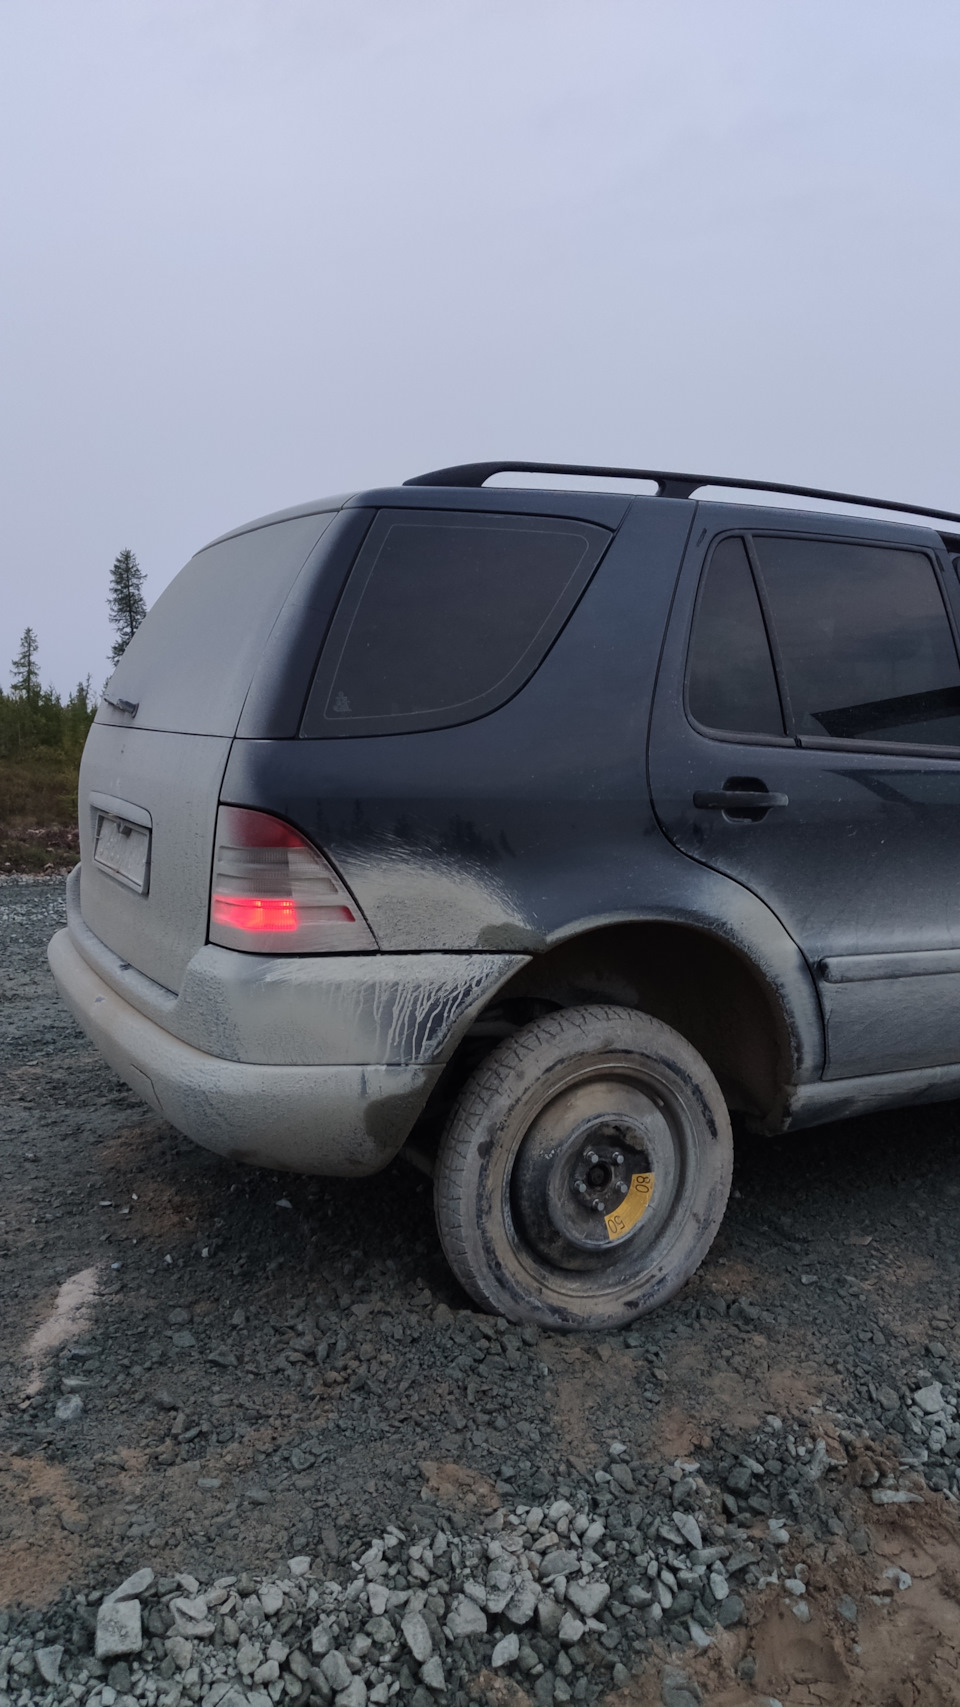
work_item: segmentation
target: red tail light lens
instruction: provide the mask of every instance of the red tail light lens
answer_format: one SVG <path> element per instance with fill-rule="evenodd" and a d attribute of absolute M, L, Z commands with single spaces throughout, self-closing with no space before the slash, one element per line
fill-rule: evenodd
<path fill-rule="evenodd" d="M 210 941 L 216 945 L 264 954 L 289 954 L 376 951 L 377 943 L 354 899 L 328 862 L 304 837 L 280 820 L 259 811 L 222 805 L 218 813 L 210 914 Z"/>

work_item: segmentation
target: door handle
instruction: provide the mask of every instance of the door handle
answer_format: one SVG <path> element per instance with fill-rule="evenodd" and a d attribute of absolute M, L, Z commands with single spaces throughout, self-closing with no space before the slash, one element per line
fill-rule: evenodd
<path fill-rule="evenodd" d="M 703 791 L 694 792 L 693 799 L 694 808 L 708 810 L 765 810 L 775 807 L 785 807 L 790 803 L 786 794 L 767 791 L 736 789 L 723 789 L 715 792 Z"/>

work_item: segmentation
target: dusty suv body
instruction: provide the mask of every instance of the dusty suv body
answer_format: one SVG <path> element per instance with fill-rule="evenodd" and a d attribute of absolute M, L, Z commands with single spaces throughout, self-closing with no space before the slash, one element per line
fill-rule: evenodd
<path fill-rule="evenodd" d="M 201 551 L 161 596 L 116 669 L 86 745 L 80 779 L 81 863 L 68 882 L 68 926 L 49 946 L 59 990 L 111 1065 L 156 1110 L 199 1143 L 239 1160 L 320 1173 L 362 1175 L 385 1166 L 422 1118 L 450 1114 L 438 1157 L 438 1207 L 445 1247 L 464 1283 L 490 1307 L 567 1324 L 626 1318 L 666 1297 L 700 1259 L 722 1213 L 729 1179 L 729 1108 L 769 1133 L 893 1103 L 960 1093 L 960 918 L 955 867 L 960 794 L 959 539 L 930 526 L 695 498 L 693 477 L 659 477 L 659 496 L 483 487 L 492 464 L 313 504 L 250 524 Z M 681 1221 L 695 1230 L 647 1273 L 641 1249 Z M 523 1110 L 509 1101 L 531 1060 Z M 493 1180 L 488 1156 L 499 1145 L 509 1159 Z"/>

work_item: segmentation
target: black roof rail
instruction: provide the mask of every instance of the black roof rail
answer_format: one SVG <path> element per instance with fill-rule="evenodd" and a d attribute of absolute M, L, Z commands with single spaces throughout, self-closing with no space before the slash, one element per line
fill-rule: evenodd
<path fill-rule="evenodd" d="M 901 512 L 960 523 L 960 513 L 896 501 L 782 483 L 713 475 L 700 475 L 660 470 L 518 461 L 490 461 L 451 466 L 408 479 L 404 486 L 479 488 L 493 475 L 501 473 L 539 473 L 623 479 L 642 479 L 656 481 L 658 496 L 688 500 L 701 487 L 712 486 L 783 494 Z"/>

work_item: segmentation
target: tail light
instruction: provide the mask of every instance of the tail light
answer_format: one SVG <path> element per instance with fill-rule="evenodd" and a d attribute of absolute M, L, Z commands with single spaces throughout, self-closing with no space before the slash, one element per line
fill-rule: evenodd
<path fill-rule="evenodd" d="M 210 913 L 210 942 L 220 946 L 264 954 L 289 954 L 375 951 L 378 945 L 355 900 L 331 866 L 305 838 L 282 821 L 262 812 L 222 804 L 218 811 Z"/>

